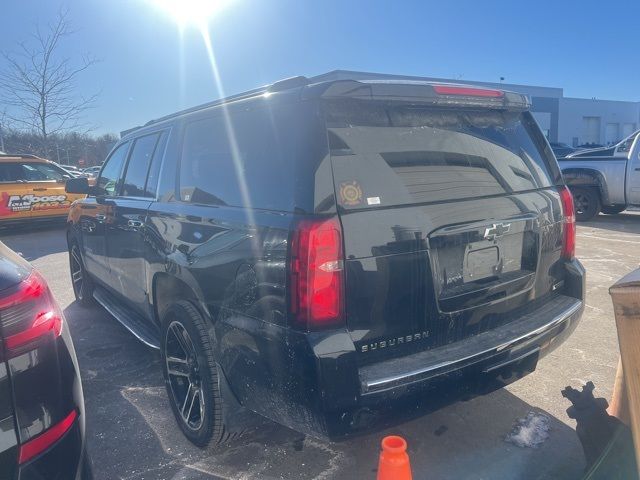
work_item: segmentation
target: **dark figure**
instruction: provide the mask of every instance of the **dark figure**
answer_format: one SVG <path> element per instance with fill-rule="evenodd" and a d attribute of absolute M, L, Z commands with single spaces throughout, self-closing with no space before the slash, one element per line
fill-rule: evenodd
<path fill-rule="evenodd" d="M 568 416 L 577 421 L 576 432 L 581 442 L 586 459 L 588 468 L 596 462 L 612 439 L 619 428 L 629 429 L 617 418 L 607 414 L 608 402 L 603 398 L 594 398 L 593 393 L 595 386 L 590 380 L 583 388 L 581 392 L 568 386 L 561 392 L 564 397 L 571 401 L 573 405 L 567 409 Z"/>

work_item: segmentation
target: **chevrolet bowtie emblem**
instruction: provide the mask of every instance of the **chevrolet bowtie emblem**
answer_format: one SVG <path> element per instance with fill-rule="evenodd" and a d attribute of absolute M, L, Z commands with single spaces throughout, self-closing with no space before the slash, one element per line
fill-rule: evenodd
<path fill-rule="evenodd" d="M 485 228 L 483 238 L 488 240 L 492 240 L 498 237 L 502 236 L 510 231 L 511 224 L 498 223 L 498 224 L 494 223 L 489 227 Z"/>

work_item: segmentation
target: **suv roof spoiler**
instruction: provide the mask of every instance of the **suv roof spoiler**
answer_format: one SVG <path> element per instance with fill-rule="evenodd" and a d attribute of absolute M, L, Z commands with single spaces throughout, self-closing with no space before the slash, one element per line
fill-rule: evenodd
<path fill-rule="evenodd" d="M 461 84 L 405 80 L 337 80 L 330 82 L 325 82 L 312 86 L 321 90 L 320 97 L 325 98 L 350 98 L 368 100 L 410 101 L 442 106 L 467 106 L 515 110 L 527 110 L 531 107 L 527 96 L 519 93 L 497 89 Z"/>
<path fill-rule="evenodd" d="M 530 103 L 526 95 L 508 91 L 481 87 L 472 85 L 442 83 L 401 79 L 371 80 L 336 79 L 321 80 L 327 74 L 314 77 L 297 76 L 288 78 L 251 90 L 186 109 L 149 121 L 144 125 L 121 131 L 121 138 L 141 128 L 204 109 L 258 97 L 266 94 L 301 89 L 303 98 L 320 97 L 324 98 L 347 97 L 363 99 L 382 99 L 404 101 L 415 101 L 440 105 L 458 105 L 520 110 L 530 109 Z"/>

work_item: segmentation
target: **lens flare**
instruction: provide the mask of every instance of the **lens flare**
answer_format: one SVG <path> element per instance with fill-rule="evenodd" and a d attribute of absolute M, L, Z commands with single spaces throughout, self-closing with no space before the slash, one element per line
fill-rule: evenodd
<path fill-rule="evenodd" d="M 148 0 L 153 4 L 165 12 L 181 26 L 194 25 L 201 27 L 214 17 L 226 6 L 234 0 Z"/>

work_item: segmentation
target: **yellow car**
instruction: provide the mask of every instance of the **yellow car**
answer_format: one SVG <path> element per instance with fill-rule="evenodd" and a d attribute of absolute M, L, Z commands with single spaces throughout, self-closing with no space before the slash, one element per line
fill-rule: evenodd
<path fill-rule="evenodd" d="M 17 155 L 1 154 L 0 159 L 0 226 L 14 223 L 41 220 L 66 219 L 70 206 L 76 199 L 83 199 L 86 195 L 69 194 L 65 192 L 65 182 L 74 176 L 53 162 L 31 155 Z"/>

